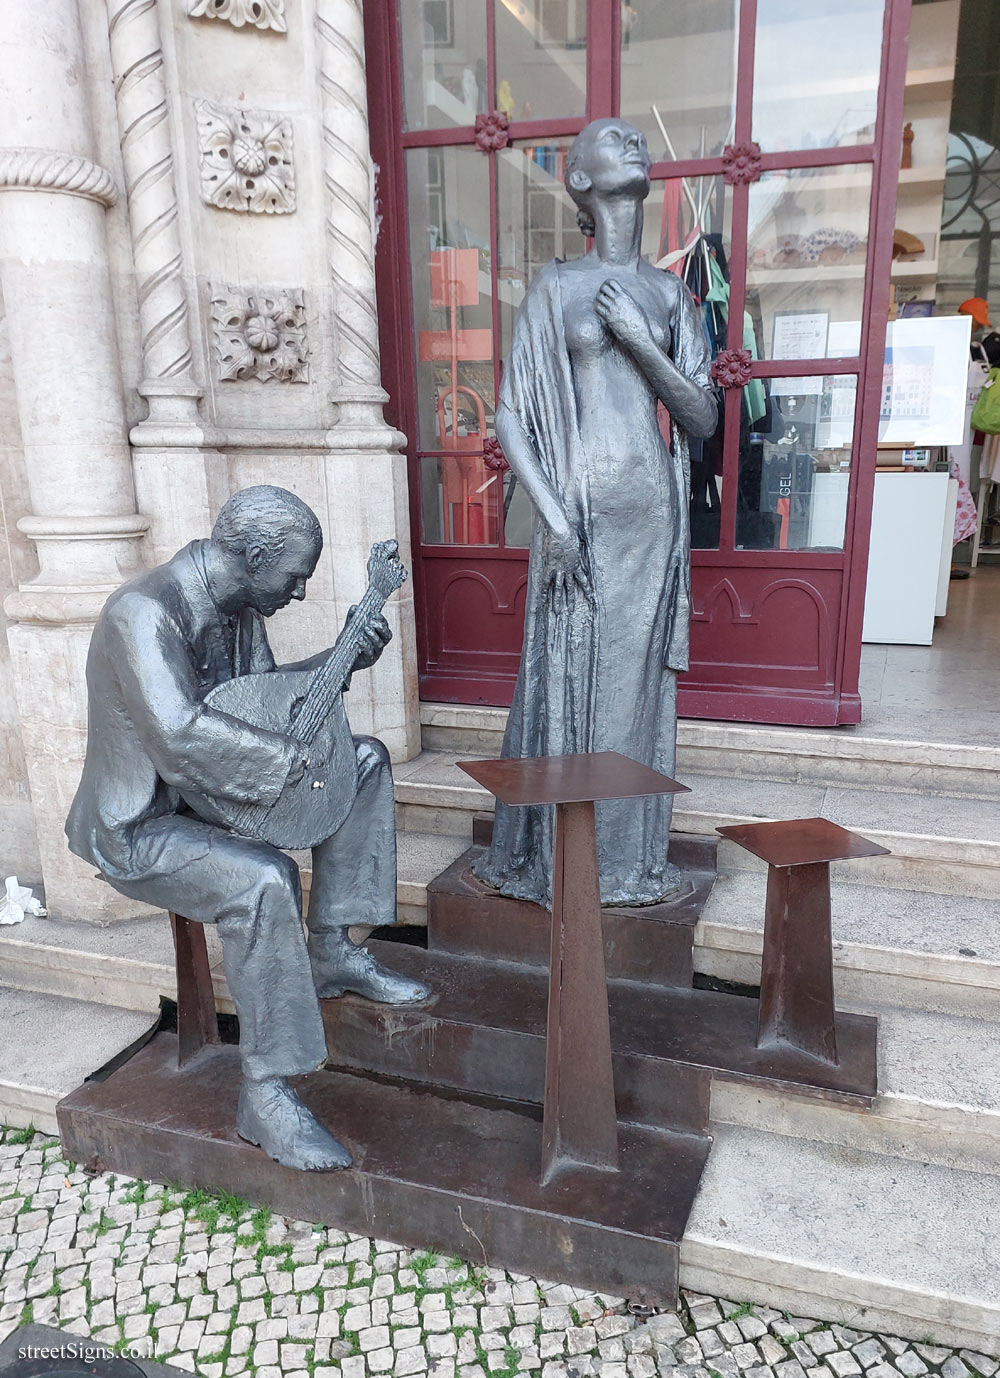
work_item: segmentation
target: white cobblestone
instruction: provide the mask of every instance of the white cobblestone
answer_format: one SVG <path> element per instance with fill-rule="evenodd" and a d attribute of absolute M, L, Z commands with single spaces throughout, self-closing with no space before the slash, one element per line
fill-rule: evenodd
<path fill-rule="evenodd" d="M 15 1142 L 0 1129 L 0 1340 L 26 1318 L 115 1344 L 123 1335 L 176 1368 L 211 1378 L 244 1378 L 252 1365 L 258 1378 L 506 1378 L 513 1371 L 527 1378 L 831 1378 L 1000 1378 L 1000 1363 L 981 1354 L 784 1315 L 776 1309 L 686 1292 L 680 1310 L 643 1317 L 630 1314 L 623 1299 L 464 1263 L 247 1209 L 237 1219 L 205 1199 L 184 1208 L 176 1191 L 67 1169 L 54 1146 L 42 1151 Z"/>

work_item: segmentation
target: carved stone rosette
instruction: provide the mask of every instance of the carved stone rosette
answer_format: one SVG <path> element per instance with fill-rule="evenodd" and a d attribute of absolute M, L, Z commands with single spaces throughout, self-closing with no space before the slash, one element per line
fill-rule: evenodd
<path fill-rule="evenodd" d="M 223 382 L 256 379 L 262 381 L 309 382 L 308 351 L 303 292 L 299 289 L 247 290 L 231 284 L 212 289 L 211 310 L 218 377 Z"/>
<path fill-rule="evenodd" d="M 498 473 L 503 473 L 509 470 L 510 466 L 503 451 L 502 445 L 497 437 L 487 437 L 483 443 L 483 458 L 485 466 L 492 471 Z"/>
<path fill-rule="evenodd" d="M 287 27 L 284 10 L 284 0 L 188 0 L 187 12 L 190 17 L 209 17 L 227 21 L 237 29 L 249 25 L 261 29 L 270 29 L 284 33 Z"/>
<path fill-rule="evenodd" d="M 486 153 L 499 151 L 507 147 L 510 142 L 509 129 L 510 120 L 507 114 L 501 111 L 495 111 L 484 114 L 477 114 L 475 122 L 475 139 L 477 150 Z"/>
<path fill-rule="evenodd" d="M 233 108 L 200 99 L 195 102 L 199 138 L 201 193 L 204 203 L 220 208 L 242 212 L 284 214 L 295 210 L 295 187 L 292 154 L 292 125 L 288 118 L 277 112 Z"/>

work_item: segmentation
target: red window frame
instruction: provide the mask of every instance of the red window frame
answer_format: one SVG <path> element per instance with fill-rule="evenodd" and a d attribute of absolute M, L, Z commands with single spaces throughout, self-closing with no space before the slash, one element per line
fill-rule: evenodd
<path fill-rule="evenodd" d="M 735 545 L 738 480 L 741 387 L 726 389 L 720 548 L 692 551 L 693 610 L 691 671 L 679 682 L 679 710 L 682 716 L 820 725 L 860 722 L 858 680 L 882 377 L 911 0 L 885 0 L 875 138 L 871 144 L 760 154 L 760 171 L 869 165 L 872 170 L 860 353 L 852 358 L 754 361 L 749 375 L 760 378 L 846 374 L 858 377 L 844 551 L 742 550 Z M 518 603 L 526 577 L 526 551 L 501 544 L 491 547 L 424 545 L 420 534 L 419 458 L 444 452 L 418 449 L 411 441 L 409 470 L 422 698 L 476 703 L 509 703 L 520 646 Z M 413 314 L 408 269 L 405 154 L 411 148 L 476 145 L 473 126 L 405 131 L 397 0 L 364 0 L 372 151 L 379 168 L 379 208 L 383 217 L 377 266 L 383 374 L 390 397 L 388 418 L 409 437 L 418 437 Z M 488 564 L 494 611 L 507 617 L 490 624 L 499 645 L 478 647 L 475 664 L 465 671 L 435 658 L 433 643 L 441 613 L 441 580 L 430 577 L 433 563 L 444 561 L 467 579 Z M 511 142 L 572 137 L 592 118 L 619 112 L 620 0 L 588 0 L 587 109 L 584 117 L 510 123 Z M 820 653 L 815 671 L 781 665 L 781 653 L 726 649 L 738 632 L 757 626 L 756 603 L 777 588 L 799 589 L 815 604 Z M 746 290 L 749 183 L 731 184 L 731 236 L 728 348 L 741 349 Z M 740 0 L 733 145 L 751 143 L 757 0 Z M 654 163 L 653 180 L 725 174 L 723 157 Z M 501 365 L 498 299 L 498 255 L 490 254 L 494 388 L 498 389 Z M 486 6 L 487 90 L 496 90 L 495 0 L 464 0 Z M 488 151 L 491 233 L 497 242 L 496 153 Z M 730 623 L 712 618 L 720 598 L 730 607 Z"/>

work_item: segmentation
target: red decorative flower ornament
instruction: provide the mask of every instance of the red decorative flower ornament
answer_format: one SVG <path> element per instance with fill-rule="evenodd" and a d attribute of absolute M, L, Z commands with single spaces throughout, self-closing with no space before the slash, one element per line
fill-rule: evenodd
<path fill-rule="evenodd" d="M 744 144 L 727 145 L 722 152 L 723 174 L 725 182 L 731 185 L 746 185 L 759 179 L 762 170 L 761 151 L 760 147 L 755 141 Z"/>
<path fill-rule="evenodd" d="M 750 381 L 752 357 L 748 349 L 723 349 L 713 361 L 710 371 L 710 377 L 724 388 L 742 387 Z"/>
<path fill-rule="evenodd" d="M 506 472 L 510 467 L 503 452 L 501 442 L 495 437 L 487 437 L 483 443 L 484 453 L 483 457 L 485 466 L 492 471 L 499 473 Z"/>
<path fill-rule="evenodd" d="M 485 114 L 477 114 L 475 122 L 475 140 L 477 148 L 484 153 L 495 152 L 507 147 L 510 141 L 508 131 L 510 121 L 506 113 L 498 110 Z"/>

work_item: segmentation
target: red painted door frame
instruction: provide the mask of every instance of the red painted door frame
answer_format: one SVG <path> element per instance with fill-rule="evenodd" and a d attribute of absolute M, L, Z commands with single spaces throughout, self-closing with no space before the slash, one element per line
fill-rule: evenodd
<path fill-rule="evenodd" d="M 855 373 L 858 383 L 844 552 L 748 550 L 735 548 L 741 389 L 727 389 L 720 547 L 692 553 L 693 610 L 691 671 L 680 679 L 679 708 L 683 716 L 811 725 L 860 722 L 859 668 L 902 117 L 903 91 L 911 0 L 886 0 L 878 110 L 873 144 L 761 155 L 762 170 L 867 164 L 873 168 L 860 354 L 857 358 L 755 362 L 752 377 Z M 497 547 L 424 546 L 419 528 L 419 460 L 410 441 L 410 491 L 422 698 L 474 703 L 508 704 L 519 657 L 527 558 L 522 549 Z M 415 352 L 407 238 L 405 149 L 475 143 L 473 127 L 404 133 L 401 59 L 395 0 L 364 0 L 372 153 L 379 170 L 377 279 L 384 383 L 390 395 L 388 418 L 409 437 L 417 437 Z M 585 118 L 512 123 L 509 137 L 537 141 L 574 135 L 590 117 L 618 111 L 618 0 L 588 0 L 588 108 Z M 733 244 L 730 259 L 729 348 L 741 348 L 747 260 L 746 243 L 749 186 L 731 186 Z M 752 140 L 753 51 L 758 0 L 741 0 L 734 144 Z M 722 174 L 721 157 L 654 165 L 653 178 Z M 496 252 L 491 255 L 495 382 L 500 380 Z M 493 0 L 465 0 L 487 6 L 487 88 L 494 91 Z M 495 154 L 489 154 L 491 227 L 497 232 Z"/>

